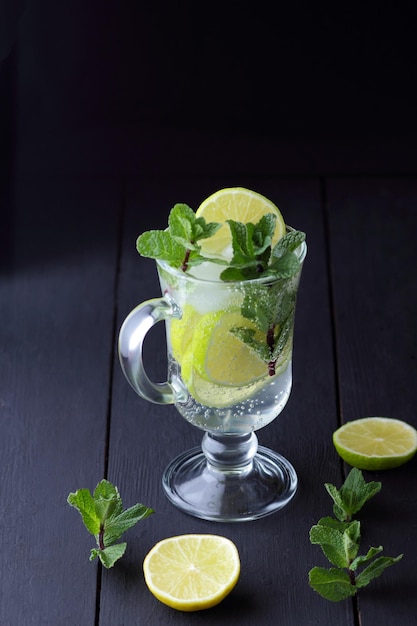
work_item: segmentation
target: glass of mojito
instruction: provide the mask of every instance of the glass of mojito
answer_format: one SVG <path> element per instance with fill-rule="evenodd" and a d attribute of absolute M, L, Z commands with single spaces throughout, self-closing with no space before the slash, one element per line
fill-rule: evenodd
<path fill-rule="evenodd" d="M 188 237 L 180 242 L 185 250 L 178 250 L 177 261 L 167 260 L 159 249 L 168 245 L 166 234 L 164 244 L 156 244 L 155 233 L 149 246 L 156 261 L 162 296 L 142 303 L 129 314 L 121 327 L 119 339 L 119 354 L 122 370 L 135 391 L 148 401 L 163 404 L 174 404 L 181 416 L 194 426 L 204 431 L 201 447 L 186 451 L 171 462 L 164 472 L 162 482 L 167 498 L 181 510 L 197 517 L 215 521 L 240 521 L 257 519 L 282 508 L 296 493 L 297 477 L 293 466 L 278 453 L 259 445 L 255 432 L 275 419 L 286 405 L 292 387 L 292 351 L 295 308 L 299 282 L 306 251 L 303 233 L 281 224 L 282 232 L 274 236 L 278 220 L 267 203 L 259 222 L 234 222 L 229 224 L 231 245 L 216 241 L 216 235 L 227 238 L 213 222 L 201 221 L 202 237 L 191 237 L 198 228 L 188 228 Z M 148 378 L 142 359 L 143 342 L 149 329 L 160 320 L 165 320 L 168 363 L 167 382 L 155 383 Z M 248 190 L 232 188 L 219 193 L 251 194 Z M 186 208 L 176 213 L 186 213 L 194 225 L 202 216 L 193 217 Z M 251 242 L 242 258 L 243 240 Z M 170 224 L 172 237 L 178 232 L 174 225 Z M 222 254 L 212 249 L 220 245 Z M 147 249 L 143 242 L 138 248 Z"/>

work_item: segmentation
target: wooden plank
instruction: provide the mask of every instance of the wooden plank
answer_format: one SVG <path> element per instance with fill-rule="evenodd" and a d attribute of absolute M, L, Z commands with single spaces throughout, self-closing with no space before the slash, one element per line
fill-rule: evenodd
<path fill-rule="evenodd" d="M 328 181 L 328 200 L 330 224 L 330 236 L 342 413 L 343 421 L 375 415 L 399 418 L 417 426 L 416 407 L 417 284 L 416 279 L 417 249 L 416 244 L 417 222 L 417 182 L 416 178 L 384 179 L 332 180 Z M 384 545 L 384 554 L 392 556 L 404 553 L 403 560 L 383 573 L 381 577 L 359 593 L 359 606 L 362 626 L 401 624 L 407 626 L 414 624 L 417 611 L 415 560 L 417 539 L 415 486 L 417 475 L 417 458 L 400 468 L 383 472 L 365 473 L 367 479 L 381 480 L 382 492 L 366 505 L 362 514 L 364 551 L 370 545 Z"/>
<path fill-rule="evenodd" d="M 323 624 L 334 623 L 349 626 L 353 623 L 351 603 L 335 605 L 325 602 L 308 587 L 307 571 L 320 562 L 320 551 L 308 543 L 309 528 L 322 516 L 331 513 L 331 503 L 322 484 L 327 481 L 341 481 L 340 465 L 331 443 L 331 434 L 337 424 L 337 413 L 323 220 L 318 182 L 313 180 L 245 180 L 245 185 L 263 193 L 278 203 L 289 223 L 308 232 L 309 249 L 300 291 L 296 326 L 293 393 L 281 417 L 258 433 L 260 443 L 282 452 L 295 464 L 300 482 L 299 491 L 294 500 L 286 509 L 268 518 L 245 524 L 219 524 L 196 519 L 178 512 L 164 497 L 160 483 L 163 470 L 173 456 L 201 442 L 202 434 L 179 417 L 174 408 L 151 405 L 136 396 L 116 367 L 114 378 L 111 435 L 109 455 L 109 478 L 118 484 L 127 506 L 139 501 L 155 508 L 155 514 L 127 533 L 128 551 L 120 565 L 103 575 L 100 609 L 100 624 L 159 623 L 168 625 L 214 623 L 270 625 L 278 621 L 284 626 L 312 623 L 313 614 Z M 238 586 L 229 598 L 208 614 L 190 615 L 171 611 L 156 601 L 146 589 L 141 569 L 144 556 L 156 541 L 164 537 L 187 532 L 210 532 L 224 534 L 235 541 L 241 553 L 242 573 Z M 129 189 L 118 298 L 118 326 L 136 303 L 160 294 L 153 263 L 139 258 L 135 250 L 135 237 L 149 227 L 165 228 L 168 211 L 176 201 L 186 202 L 195 208 L 210 193 L 224 186 L 243 184 L 240 179 L 162 180 L 158 179 L 132 185 Z M 162 334 L 153 340 L 154 363 L 148 360 L 149 375 L 156 379 L 165 379 L 165 346 Z"/>
<path fill-rule="evenodd" d="M 0 521 L 2 550 L 0 623 L 5 626 L 20 624 L 95 624 L 97 565 L 87 562 L 94 541 L 83 527 L 79 514 L 66 503 L 68 493 L 82 487 L 94 488 L 104 473 L 110 367 L 111 363 L 117 240 L 118 191 L 113 183 L 41 180 L 22 180 L 16 185 L 12 266 L 0 274 L 0 412 L 2 435 L 0 439 L 1 495 Z"/>

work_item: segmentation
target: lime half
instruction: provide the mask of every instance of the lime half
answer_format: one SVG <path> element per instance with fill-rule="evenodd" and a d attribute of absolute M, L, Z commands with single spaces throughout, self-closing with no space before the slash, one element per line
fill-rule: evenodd
<path fill-rule="evenodd" d="M 400 420 L 384 417 L 368 417 L 348 422 L 333 433 L 333 442 L 336 449 L 341 458 L 354 467 L 366 470 L 376 470 L 389 469 L 400 466 L 412 458 L 417 450 L 417 432 L 415 428 Z"/>

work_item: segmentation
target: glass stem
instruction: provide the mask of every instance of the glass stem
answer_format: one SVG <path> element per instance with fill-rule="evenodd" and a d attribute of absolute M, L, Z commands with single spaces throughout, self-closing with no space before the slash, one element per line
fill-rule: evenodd
<path fill-rule="evenodd" d="M 253 464 L 253 460 L 258 448 L 258 440 L 254 432 L 242 434 L 217 434 L 206 432 L 203 438 L 202 445 L 202 449 L 207 461 L 209 468 L 217 471 L 229 473 L 231 472 L 238 473 L 246 472 L 251 470 Z"/>

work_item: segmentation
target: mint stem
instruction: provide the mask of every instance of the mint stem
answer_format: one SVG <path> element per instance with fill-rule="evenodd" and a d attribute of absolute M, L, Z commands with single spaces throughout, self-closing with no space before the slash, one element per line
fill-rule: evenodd
<path fill-rule="evenodd" d="M 188 263 L 190 255 L 191 250 L 187 248 L 186 253 L 181 266 L 181 270 L 184 272 L 186 272 L 188 268 Z"/>
<path fill-rule="evenodd" d="M 276 365 L 276 360 L 271 360 L 273 361 L 269 361 L 268 366 L 268 373 L 271 377 L 275 375 L 276 371 L 275 367 Z"/>
<path fill-rule="evenodd" d="M 104 542 L 104 526 L 105 525 L 101 524 L 98 536 L 98 545 L 100 550 L 104 550 L 105 547 Z"/>
<path fill-rule="evenodd" d="M 274 334 L 275 324 L 271 324 L 268 329 L 266 339 L 267 345 L 271 353 L 273 352 L 274 346 Z M 276 359 L 269 361 L 268 366 L 268 370 L 269 376 L 273 376 L 275 375 L 275 371 Z"/>

